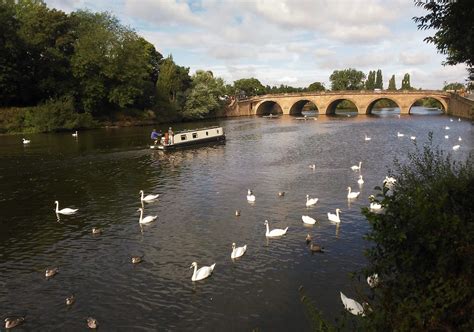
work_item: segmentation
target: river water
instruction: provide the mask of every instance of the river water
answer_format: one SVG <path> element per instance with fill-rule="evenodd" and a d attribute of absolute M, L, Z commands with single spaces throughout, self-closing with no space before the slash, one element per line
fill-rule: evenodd
<path fill-rule="evenodd" d="M 370 229 L 360 211 L 388 171 L 395 157 L 403 160 L 415 146 L 408 136 L 415 135 L 417 145 L 427 141 L 429 131 L 434 131 L 434 143 L 464 160 L 473 147 L 472 125 L 468 121 L 436 115 L 393 116 L 391 112 L 381 112 L 381 116 L 319 116 L 318 120 L 299 121 L 290 116 L 274 119 L 252 117 L 209 122 L 188 123 L 174 129 L 199 127 L 218 124 L 224 127 L 227 137 L 226 144 L 165 153 L 148 150 L 150 127 L 104 129 L 80 132 L 77 140 L 68 133 L 28 135 L 32 142 L 24 147 L 19 136 L 0 136 L 0 319 L 10 315 L 27 315 L 26 322 L 17 331 L 85 330 L 85 317 L 94 316 L 104 331 L 187 331 L 249 331 L 256 328 L 266 331 L 305 331 L 311 329 L 297 288 L 303 285 L 307 294 L 328 319 L 332 319 L 343 310 L 338 291 L 355 298 L 358 289 L 367 290 L 366 283 L 352 280 L 349 274 L 365 265 L 363 251 L 368 245 L 362 237 Z M 139 190 L 162 195 L 157 201 L 145 205 L 145 215 L 158 215 L 157 221 L 142 228 L 138 224 Z M 216 263 L 213 275 L 203 281 L 191 282 L 193 260 L 200 266 Z M 266 240 L 264 222 L 267 218 L 271 228 L 290 228 L 283 238 Z M 324 254 L 311 254 L 304 241 L 308 233 L 327 250 Z M 239 246 L 248 245 L 247 253 L 235 262 L 230 259 L 232 241 Z M 56 218 L 54 200 L 62 207 L 79 208 L 78 214 Z M 326 213 L 342 209 L 340 227 L 328 221 Z M 350 206 L 346 198 L 348 185 L 362 193 Z M 365 182 L 361 187 L 356 183 L 359 173 L 349 169 L 360 161 Z M 48 281 L 44 276 L 45 268 L 59 267 L 59 273 Z M 314 208 L 305 208 L 306 194 L 320 199 Z M 316 225 L 309 227 L 302 224 L 302 214 L 318 219 Z M 256 196 L 256 202 L 250 205 L 245 198 L 249 187 Z M 73 292 L 77 302 L 68 309 L 64 299 Z M 129 259 L 133 255 L 144 255 L 142 264 L 133 265 Z M 92 226 L 102 228 L 102 235 L 91 235 Z M 451 149 L 460 135 L 461 147 L 457 152 Z M 277 195 L 278 191 L 286 191 L 284 198 Z M 405 137 L 397 138 L 397 132 L 405 133 Z M 240 217 L 234 216 L 237 209 L 242 211 Z M 366 133 L 372 141 L 363 141 Z"/>

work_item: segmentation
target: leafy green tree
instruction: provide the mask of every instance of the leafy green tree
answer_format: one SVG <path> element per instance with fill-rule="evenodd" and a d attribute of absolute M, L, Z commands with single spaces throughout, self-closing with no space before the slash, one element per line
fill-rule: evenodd
<path fill-rule="evenodd" d="M 365 74 L 361 71 L 351 68 L 347 69 L 341 70 L 336 70 L 332 73 L 330 77 L 331 85 L 331 89 L 335 91 L 340 90 L 355 90 L 362 89 L 364 86 L 363 80 L 365 79 Z"/>
<path fill-rule="evenodd" d="M 410 78 L 410 74 L 406 72 L 402 80 L 401 86 L 401 90 L 412 90 L 413 88 L 411 87 Z"/>
<path fill-rule="evenodd" d="M 167 99 L 171 102 L 177 102 L 177 96 L 182 92 L 186 91 L 191 85 L 191 78 L 189 75 L 189 68 L 179 66 L 174 63 L 172 55 L 171 54 L 160 63 L 160 74 L 156 84 L 158 93 L 160 97 Z"/>
<path fill-rule="evenodd" d="M 389 81 L 389 83 L 388 90 L 393 91 L 397 90 L 396 87 L 395 79 L 395 75 L 392 75 L 392 76 Z"/>
<path fill-rule="evenodd" d="M 312 92 L 312 91 L 316 92 L 320 91 L 324 91 L 326 90 L 323 83 L 319 82 L 313 82 L 308 86 L 306 90 Z"/>
<path fill-rule="evenodd" d="M 472 240 L 474 236 L 474 209 L 473 204 L 474 164 L 472 155 L 464 162 L 458 162 L 427 144 L 409 155 L 408 164 L 395 163 L 396 184 L 391 189 L 384 187 L 378 195 L 378 200 L 384 209 L 383 213 L 374 213 L 364 208 L 364 213 L 372 227 L 367 239 L 374 244 L 367 252 L 370 267 L 365 271 L 368 276 L 377 273 L 379 282 L 373 290 L 374 297 L 364 322 L 371 327 L 365 330 L 386 331 L 391 330 L 404 331 L 408 330 L 425 331 L 467 331 L 472 329 L 474 313 L 474 288 L 472 275 L 474 271 Z"/>
<path fill-rule="evenodd" d="M 262 95 L 266 93 L 266 89 L 265 88 L 258 79 L 254 78 L 243 78 L 245 79 L 240 79 L 235 81 L 234 84 L 235 89 L 239 95 L 241 95 L 249 97 L 258 95 Z"/>
<path fill-rule="evenodd" d="M 222 98 L 225 94 L 225 88 L 224 81 L 220 78 L 214 78 L 212 72 L 199 70 L 192 76 L 192 86 L 186 101 L 183 113 L 183 117 L 186 119 L 200 119 L 208 117 L 210 115 L 215 115 L 223 107 L 224 103 Z"/>
<path fill-rule="evenodd" d="M 368 90 L 373 90 L 375 87 L 375 71 L 369 71 L 369 73 L 365 82 L 365 88 Z"/>
<path fill-rule="evenodd" d="M 464 89 L 466 89 L 465 88 L 464 84 L 456 82 L 454 83 L 445 83 L 445 86 L 443 88 L 444 91 L 451 90 L 458 91 Z"/>
<path fill-rule="evenodd" d="M 381 69 L 378 69 L 376 75 L 375 86 L 373 86 L 377 89 L 383 89 L 383 82 L 382 73 Z"/>
<path fill-rule="evenodd" d="M 413 18 L 418 25 L 418 29 L 435 29 L 436 33 L 432 36 L 425 38 L 426 42 L 434 44 L 440 53 L 447 55 L 446 65 L 453 65 L 461 63 L 466 63 L 470 74 L 470 81 L 474 80 L 474 14 L 474 7 L 471 1 L 467 0 L 447 1 L 424 1 L 416 0 L 415 5 L 424 9 L 428 12 L 427 15 Z"/>

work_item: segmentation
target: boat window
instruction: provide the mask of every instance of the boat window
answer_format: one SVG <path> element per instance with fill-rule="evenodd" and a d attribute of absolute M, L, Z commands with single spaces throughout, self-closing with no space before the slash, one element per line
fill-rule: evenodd
<path fill-rule="evenodd" d="M 193 138 L 197 138 L 198 136 L 198 134 L 197 133 L 193 133 L 192 136 Z"/>
<path fill-rule="evenodd" d="M 206 136 L 208 136 L 209 135 L 207 130 L 206 132 Z"/>
<path fill-rule="evenodd" d="M 186 135 L 181 135 L 181 140 L 186 140 Z"/>

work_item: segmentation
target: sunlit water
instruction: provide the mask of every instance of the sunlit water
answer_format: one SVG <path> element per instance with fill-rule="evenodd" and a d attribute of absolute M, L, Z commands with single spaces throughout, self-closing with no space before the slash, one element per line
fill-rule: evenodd
<path fill-rule="evenodd" d="M 367 289 L 366 283 L 351 279 L 349 273 L 362 268 L 366 262 L 362 251 L 368 246 L 362 236 L 370 229 L 360 210 L 369 203 L 367 198 L 386 175 L 395 157 L 405 160 L 408 151 L 414 151 L 413 135 L 419 145 L 427 141 L 429 131 L 434 132 L 434 143 L 462 160 L 472 151 L 472 125 L 467 120 L 451 122 L 447 116 L 399 116 L 389 111 L 377 116 L 320 116 L 318 120 L 299 121 L 287 116 L 278 119 L 240 118 L 211 123 L 189 123 L 187 129 L 220 123 L 227 133 L 227 144 L 189 149 L 165 154 L 148 149 L 150 128 L 105 129 L 80 132 L 77 140 L 70 133 L 28 135 L 32 142 L 24 147 L 19 136 L 0 136 L 0 310 L 1 318 L 14 314 L 27 315 L 27 322 L 19 330 L 39 331 L 54 330 L 81 331 L 85 329 L 85 317 L 92 316 L 98 319 L 102 330 L 152 331 L 159 330 L 247 331 L 257 328 L 267 331 L 310 330 L 298 292 L 300 284 L 325 317 L 332 319 L 343 309 L 339 296 L 340 290 L 350 297 L 356 297 L 356 289 Z M 160 199 L 145 206 L 145 215 L 158 215 L 157 221 L 140 229 L 138 222 L 140 202 L 138 192 L 142 189 L 147 193 L 161 193 Z M 204 281 L 192 282 L 190 265 L 195 260 L 199 266 L 217 263 L 213 275 Z M 266 240 L 264 222 L 268 218 L 271 229 L 289 227 L 287 235 L 279 239 Z M 326 248 L 326 253 L 312 255 L 304 242 L 307 233 Z M 61 207 L 79 208 L 77 215 L 63 216 L 58 223 L 54 209 L 54 200 L 59 200 Z M 230 259 L 232 241 L 248 247 L 247 254 L 234 262 Z M 342 210 L 340 228 L 327 220 L 327 212 L 334 212 L 337 207 Z M 348 205 L 346 186 L 362 192 L 360 197 Z M 362 160 L 363 187 L 357 184 L 358 173 L 349 169 Z M 58 266 L 61 270 L 53 279 L 45 280 L 45 268 Z M 301 215 L 308 215 L 319 220 L 313 227 L 303 226 Z M 315 207 L 305 208 L 305 194 L 320 198 Z M 245 201 L 248 187 L 257 195 L 255 205 Z M 72 293 L 76 294 L 77 302 L 68 309 L 64 299 Z M 131 265 L 130 255 L 144 255 L 144 263 Z M 91 227 L 102 227 L 102 235 L 92 236 Z M 452 145 L 461 144 L 459 151 L 452 151 Z M 236 209 L 241 210 L 240 218 L 233 215 Z M 278 197 L 278 191 L 286 191 L 285 197 Z M 405 133 L 405 137 L 397 138 L 397 132 Z M 316 164 L 316 170 L 309 169 L 309 164 Z M 372 141 L 363 141 L 366 133 Z"/>

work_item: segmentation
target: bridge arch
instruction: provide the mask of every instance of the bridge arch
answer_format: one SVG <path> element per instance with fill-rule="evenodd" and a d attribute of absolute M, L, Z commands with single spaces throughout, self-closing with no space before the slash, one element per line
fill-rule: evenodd
<path fill-rule="evenodd" d="M 422 96 L 412 100 L 409 105 L 409 114 L 413 114 L 412 111 L 412 109 L 418 101 L 424 100 L 427 99 L 432 99 L 436 101 L 441 105 L 441 109 L 442 113 L 446 114 L 448 109 L 448 104 L 441 98 L 439 98 L 435 96 L 429 95 L 425 95 L 427 96 Z"/>
<path fill-rule="evenodd" d="M 387 100 L 389 102 L 393 104 L 389 107 L 395 107 L 399 109 L 400 111 L 395 113 L 400 113 L 401 110 L 400 103 L 395 100 L 395 98 L 390 98 L 383 96 L 384 97 L 379 97 L 375 98 L 371 101 L 369 103 L 365 111 L 365 114 L 372 114 L 374 107 L 379 101 Z"/>
<path fill-rule="evenodd" d="M 336 113 L 336 109 L 339 104 L 344 101 L 348 101 L 353 104 L 358 114 L 359 112 L 359 108 L 357 104 L 351 99 L 349 98 L 342 97 L 340 98 L 335 99 L 331 101 L 330 101 L 326 109 L 326 115 L 335 115 Z"/>
<path fill-rule="evenodd" d="M 289 115 L 301 115 L 305 108 L 309 110 L 314 109 L 318 114 L 319 112 L 319 108 L 315 102 L 311 100 L 307 99 L 303 99 L 297 101 L 291 106 L 289 111 Z"/>
<path fill-rule="evenodd" d="M 258 105 L 256 109 L 256 115 L 260 116 L 272 114 L 274 115 L 279 114 L 283 114 L 283 112 L 282 108 L 279 104 L 278 102 L 271 100 L 265 100 Z"/>

